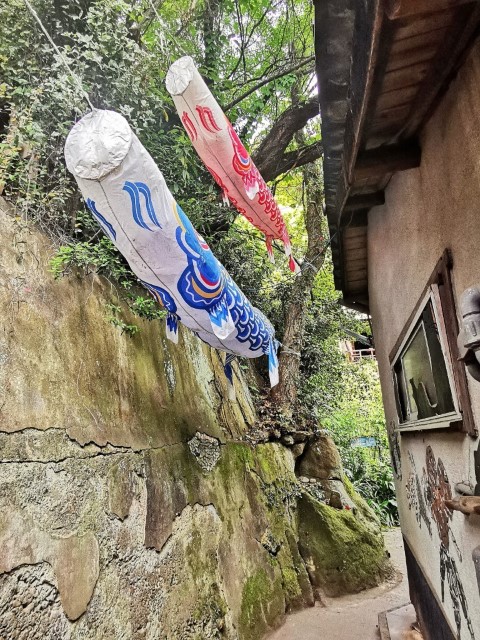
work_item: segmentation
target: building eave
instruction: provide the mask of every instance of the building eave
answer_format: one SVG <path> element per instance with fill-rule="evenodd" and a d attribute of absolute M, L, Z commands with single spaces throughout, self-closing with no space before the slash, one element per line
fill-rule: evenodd
<path fill-rule="evenodd" d="M 324 178 L 326 214 L 329 222 L 334 268 L 335 285 L 350 305 L 358 304 L 368 309 L 367 229 L 369 208 L 382 204 L 384 191 L 393 173 L 418 167 L 421 161 L 421 152 L 418 140 L 419 132 L 430 117 L 478 33 L 480 22 L 480 3 L 472 0 L 370 0 L 361 3 L 350 0 L 314 0 L 316 64 L 319 87 L 324 153 Z"/>

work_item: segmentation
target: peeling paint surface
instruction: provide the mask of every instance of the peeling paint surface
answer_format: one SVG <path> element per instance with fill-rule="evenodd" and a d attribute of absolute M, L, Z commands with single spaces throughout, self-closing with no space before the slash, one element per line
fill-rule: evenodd
<path fill-rule="evenodd" d="M 472 554 L 472 558 L 475 566 L 477 580 L 479 592 L 480 594 L 480 546 L 479 546 L 474 549 L 474 550 Z"/>
<path fill-rule="evenodd" d="M 474 454 L 475 473 L 476 483 L 475 491 L 474 492 L 476 496 L 480 495 L 480 443 L 479 446 Z"/>
<path fill-rule="evenodd" d="M 389 441 L 389 445 L 392 463 L 392 467 L 396 480 L 402 480 L 402 470 L 401 451 L 398 431 L 397 430 L 395 421 L 391 420 L 388 425 L 387 429 L 387 433 Z"/>
<path fill-rule="evenodd" d="M 426 508 L 428 497 L 427 486 L 425 480 L 425 473 L 421 482 L 417 472 L 414 457 L 409 451 L 408 456 L 412 471 L 410 473 L 405 486 L 406 490 L 406 496 L 409 507 L 415 514 L 416 521 L 421 529 L 422 523 L 427 527 L 430 537 L 432 536 L 431 522 Z"/>

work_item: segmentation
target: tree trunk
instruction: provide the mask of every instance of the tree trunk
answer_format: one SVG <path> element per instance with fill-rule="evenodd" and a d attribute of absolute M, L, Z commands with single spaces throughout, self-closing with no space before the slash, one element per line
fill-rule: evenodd
<path fill-rule="evenodd" d="M 303 103 L 295 102 L 281 114 L 273 124 L 269 132 L 260 144 L 253 157 L 255 163 L 265 181 L 271 181 L 279 175 L 297 167 L 303 166 L 320 158 L 323 152 L 323 146 L 321 142 L 317 142 L 310 145 L 304 145 L 304 136 L 300 133 L 311 119 L 319 116 L 319 108 L 318 95 Z M 290 143 L 295 137 L 299 143 L 299 148 L 291 151 L 286 151 Z"/>
<path fill-rule="evenodd" d="M 323 186 L 320 168 L 316 162 L 303 168 L 303 178 L 306 197 L 305 224 L 308 237 L 307 250 L 301 273 L 293 283 L 291 296 L 286 306 L 284 314 L 284 335 L 279 355 L 279 370 L 280 380 L 278 385 L 272 389 L 270 397 L 286 414 L 290 415 L 294 412 L 300 384 L 300 374 L 301 352 L 303 344 L 305 323 L 309 300 L 316 275 L 324 260 L 324 253 L 322 231 L 322 217 Z"/>
<path fill-rule="evenodd" d="M 216 77 L 218 69 L 218 52 L 220 47 L 219 43 L 220 29 L 220 21 L 222 6 L 222 0 L 206 0 L 203 15 L 203 33 L 204 55 L 204 62 L 205 74 L 204 79 L 207 85 L 211 85 Z"/>

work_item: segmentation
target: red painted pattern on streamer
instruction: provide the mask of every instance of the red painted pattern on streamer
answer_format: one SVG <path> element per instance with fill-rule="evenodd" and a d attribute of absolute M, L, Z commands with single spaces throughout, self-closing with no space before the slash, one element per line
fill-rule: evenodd
<path fill-rule="evenodd" d="M 208 251 L 210 251 L 210 247 L 209 246 L 205 240 L 199 233 L 195 231 L 196 235 L 201 247 L 205 250 Z"/>
<path fill-rule="evenodd" d="M 270 190 L 263 179 L 231 124 L 229 123 L 228 129 L 233 146 L 234 154 L 232 161 L 232 165 L 236 173 L 241 176 L 246 189 L 250 189 L 258 184 L 257 200 L 258 204 L 262 205 L 265 212 L 273 223 L 276 228 L 278 233 L 278 237 L 283 238 L 287 233 L 285 224 L 278 206 Z M 272 233 L 265 227 L 258 227 L 266 234 Z"/>
<path fill-rule="evenodd" d="M 208 132 L 213 133 L 217 132 L 221 130 L 218 126 L 215 120 L 211 109 L 207 107 L 203 107 L 197 104 L 196 110 L 200 118 L 201 122 L 203 126 Z"/>
<path fill-rule="evenodd" d="M 223 182 L 218 174 L 212 169 L 206 165 L 205 165 L 207 169 L 214 179 L 217 184 L 222 190 L 226 196 L 233 205 L 238 210 L 240 214 L 247 218 L 249 221 L 253 223 L 252 219 L 248 217 L 245 209 L 239 205 L 238 201 L 230 194 L 226 186 Z"/>
<path fill-rule="evenodd" d="M 183 124 L 185 128 L 190 139 L 193 141 L 197 139 L 197 132 L 195 127 L 192 121 L 187 112 L 184 111 L 181 118 Z"/>

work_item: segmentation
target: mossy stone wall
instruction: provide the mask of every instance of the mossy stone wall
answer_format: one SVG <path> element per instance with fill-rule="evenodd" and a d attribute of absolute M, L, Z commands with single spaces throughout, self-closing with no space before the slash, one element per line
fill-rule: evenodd
<path fill-rule="evenodd" d="M 47 268 L 53 249 L 45 237 L 16 218 L 0 199 L 1 272 L 0 309 L 0 637 L 25 639 L 158 640 L 221 638 L 255 640 L 280 623 L 286 611 L 313 604 L 315 588 L 330 592 L 359 589 L 380 579 L 385 559 L 380 537 L 367 520 L 318 503 L 296 479 L 293 452 L 280 443 L 248 444 L 243 438 L 255 421 L 253 404 L 240 372 L 235 377 L 237 401 L 229 400 L 220 356 L 184 330 L 176 347 L 166 340 L 163 325 L 125 318 L 139 324 L 141 333 L 129 338 L 107 322 L 105 304 L 117 298 L 113 285 L 94 276 L 82 279 L 75 274 L 55 282 Z M 337 555 L 346 569 L 341 575 L 331 563 L 331 555 Z"/>

